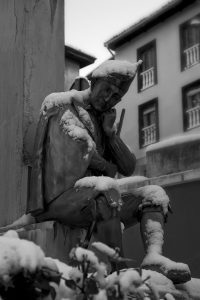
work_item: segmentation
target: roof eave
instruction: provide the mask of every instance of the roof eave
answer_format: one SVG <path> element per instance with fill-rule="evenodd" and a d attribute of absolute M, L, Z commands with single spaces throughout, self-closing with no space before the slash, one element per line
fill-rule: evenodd
<path fill-rule="evenodd" d="M 88 65 L 93 64 L 96 59 L 96 57 L 90 55 L 76 49 L 67 45 L 65 45 L 65 58 L 71 59 L 77 61 L 79 64 L 81 69 L 82 68 L 88 66 Z"/>
<path fill-rule="evenodd" d="M 130 27 L 129 28 L 118 35 L 112 38 L 104 43 L 104 46 L 110 49 L 114 50 L 122 45 L 127 42 L 133 39 L 144 32 L 150 29 L 159 23 L 162 22 L 168 18 L 182 10 L 186 7 L 197 1 L 195 0 L 189 0 L 191 1 L 183 0 L 178 0 L 173 2 L 166 5 L 159 10 L 153 14 L 137 23 Z"/>

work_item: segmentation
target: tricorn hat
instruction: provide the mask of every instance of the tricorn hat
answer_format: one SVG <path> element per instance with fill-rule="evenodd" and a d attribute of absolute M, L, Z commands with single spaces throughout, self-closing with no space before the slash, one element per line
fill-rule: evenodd
<path fill-rule="evenodd" d="M 121 91 L 121 95 L 123 96 L 128 90 L 128 89 L 136 74 L 139 66 L 142 62 L 142 60 L 139 60 L 139 61 L 135 63 L 131 63 L 127 61 L 115 60 L 108 60 L 103 63 L 98 67 L 94 70 L 91 76 L 91 84 L 92 88 L 93 86 L 97 80 L 101 79 L 111 83 L 117 86 Z"/>

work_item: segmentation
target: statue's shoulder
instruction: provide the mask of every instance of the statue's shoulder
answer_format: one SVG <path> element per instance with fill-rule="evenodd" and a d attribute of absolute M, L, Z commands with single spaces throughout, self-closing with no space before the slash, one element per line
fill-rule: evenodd
<path fill-rule="evenodd" d="M 80 141 L 85 145 L 87 145 L 87 154 L 95 147 L 94 143 L 88 132 L 87 128 L 92 126 L 92 123 L 86 110 L 85 109 L 88 105 L 88 101 L 90 94 L 90 89 L 82 91 L 72 90 L 67 92 L 53 93 L 47 96 L 43 102 L 40 113 L 40 125 L 43 124 L 47 127 L 49 131 L 54 132 L 54 129 L 57 128 L 57 134 L 61 133 L 62 138 L 63 135 L 75 141 Z M 51 117 L 51 121 L 49 121 Z"/>
<path fill-rule="evenodd" d="M 52 110 L 55 111 L 54 108 L 62 108 L 69 105 L 76 104 L 85 107 L 88 105 L 88 101 L 90 94 L 91 91 L 89 87 L 89 89 L 82 91 L 72 90 L 65 92 L 52 93 L 47 96 L 44 100 L 41 107 L 40 113 L 44 116 L 49 114 Z"/>
<path fill-rule="evenodd" d="M 59 115 L 59 125 L 60 129 L 66 136 L 75 141 L 81 142 L 85 145 L 87 145 L 87 151 L 88 153 L 95 147 L 94 142 L 91 136 L 90 135 L 92 132 L 94 136 L 94 131 L 93 124 L 87 111 L 80 105 L 76 103 L 75 105 L 68 105 L 63 108 Z"/>

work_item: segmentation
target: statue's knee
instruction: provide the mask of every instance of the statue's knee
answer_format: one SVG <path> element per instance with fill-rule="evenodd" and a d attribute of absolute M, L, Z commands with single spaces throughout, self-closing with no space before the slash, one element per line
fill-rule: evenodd
<path fill-rule="evenodd" d="M 100 195 L 95 199 L 96 205 L 96 217 L 97 221 L 106 220 L 104 219 L 109 219 L 111 215 L 111 209 L 108 204 L 106 198 L 102 193 L 101 195 Z"/>
<path fill-rule="evenodd" d="M 158 213 L 162 215 L 165 223 L 167 222 L 168 216 L 168 210 L 167 212 L 165 211 L 164 213 L 163 207 L 159 205 L 150 205 L 146 206 L 143 206 L 139 208 L 138 213 L 138 221 L 140 222 L 145 213 L 150 214 L 154 213 L 156 214 Z"/>
<path fill-rule="evenodd" d="M 107 220 L 112 218 L 116 216 L 117 212 L 117 208 L 114 204 L 114 206 L 110 205 L 114 202 L 110 202 L 110 199 L 108 199 L 109 195 L 101 194 L 95 199 L 96 201 L 96 219 L 100 221 L 101 220 Z"/>
<path fill-rule="evenodd" d="M 154 185 L 150 185 L 142 188 L 141 189 L 141 194 L 143 197 L 142 203 L 141 203 L 139 207 L 140 215 L 145 212 L 158 212 L 162 213 L 166 221 L 167 219 L 169 207 L 170 207 L 169 198 L 163 188 L 159 186 Z"/>

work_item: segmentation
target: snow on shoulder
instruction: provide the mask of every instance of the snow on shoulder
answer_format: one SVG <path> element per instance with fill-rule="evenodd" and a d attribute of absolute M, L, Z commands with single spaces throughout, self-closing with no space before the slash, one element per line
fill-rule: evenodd
<path fill-rule="evenodd" d="M 66 109 L 66 110 L 61 118 L 60 123 L 62 129 L 64 133 L 69 135 L 73 140 L 82 141 L 86 143 L 87 145 L 87 149 L 83 157 L 87 159 L 88 155 L 96 146 L 94 142 L 86 129 L 83 124 L 75 114 L 70 111 L 70 109 Z M 87 118 L 86 120 L 87 114 L 83 115 L 87 123 Z"/>
<path fill-rule="evenodd" d="M 200 140 L 200 134 L 198 133 L 194 134 L 176 135 L 163 140 L 157 143 L 147 146 L 146 151 L 147 152 L 153 151 L 156 150 L 167 147 L 171 147 L 172 146 L 195 141 Z"/>
<path fill-rule="evenodd" d="M 136 63 L 131 63 L 127 61 L 108 60 L 103 63 L 93 71 L 92 76 L 93 78 L 104 77 L 105 77 L 111 74 L 115 73 L 128 76 L 129 77 L 134 77 L 136 73 L 138 66 L 143 62 L 140 60 Z"/>
<path fill-rule="evenodd" d="M 41 108 L 40 113 L 44 115 L 46 115 L 47 111 L 54 107 L 58 107 L 63 106 L 67 104 L 72 104 L 73 102 L 84 105 L 87 105 L 87 101 L 89 97 L 91 91 L 89 87 L 88 89 L 87 89 L 83 91 L 72 90 L 65 92 L 52 93 L 47 96 L 46 97 L 43 102 Z"/>

